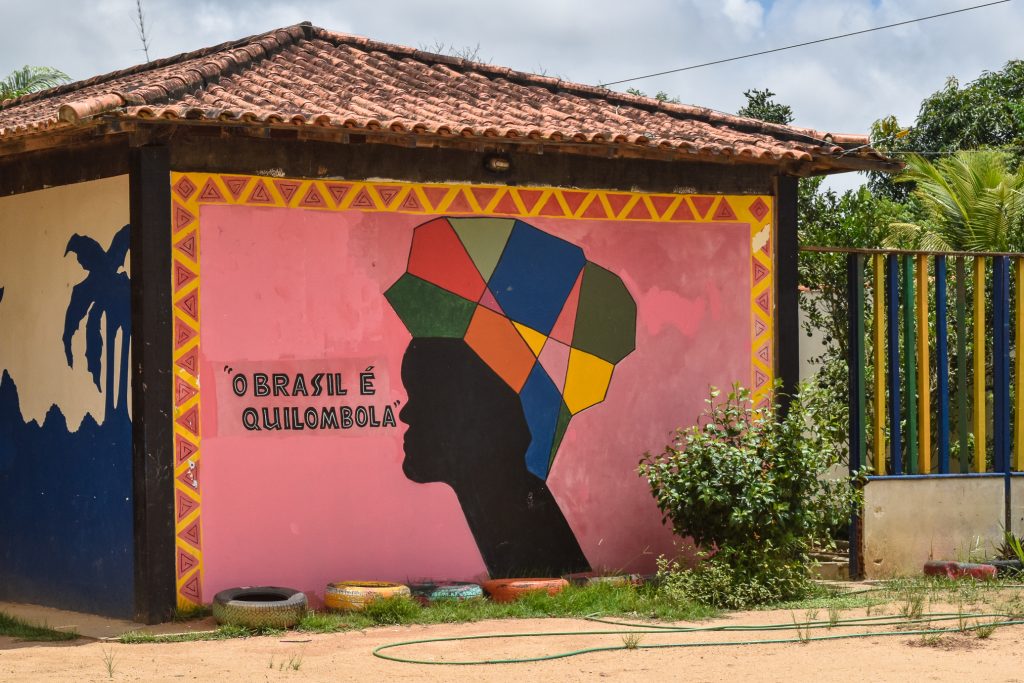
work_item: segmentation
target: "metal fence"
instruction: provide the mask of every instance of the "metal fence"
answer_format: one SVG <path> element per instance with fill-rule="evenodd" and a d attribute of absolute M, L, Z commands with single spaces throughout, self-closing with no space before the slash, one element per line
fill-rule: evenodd
<path fill-rule="evenodd" d="M 847 254 L 851 472 L 867 466 L 873 476 L 930 476 L 974 474 L 1008 474 L 1024 469 L 1024 285 L 1024 254 L 820 249 Z"/>

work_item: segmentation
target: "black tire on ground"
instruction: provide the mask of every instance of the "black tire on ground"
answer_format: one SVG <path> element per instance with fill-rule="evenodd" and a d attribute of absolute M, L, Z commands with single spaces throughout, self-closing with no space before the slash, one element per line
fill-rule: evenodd
<path fill-rule="evenodd" d="M 263 586 L 226 589 L 216 594 L 212 604 L 212 614 L 218 624 L 240 626 L 252 628 L 288 628 L 295 625 L 306 615 L 308 605 L 306 595 L 299 591 L 288 588 Z"/>
<path fill-rule="evenodd" d="M 997 576 L 1013 576 L 1019 574 L 1024 570 L 1024 566 L 1020 560 L 1016 559 L 996 559 L 994 560 L 985 560 L 984 564 L 990 564 L 996 567 Z"/>

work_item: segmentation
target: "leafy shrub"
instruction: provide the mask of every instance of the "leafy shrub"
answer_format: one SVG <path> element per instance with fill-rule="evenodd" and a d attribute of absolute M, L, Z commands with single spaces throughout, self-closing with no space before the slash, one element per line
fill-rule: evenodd
<path fill-rule="evenodd" d="M 710 558 L 703 554 L 701 563 L 694 568 L 683 568 L 676 562 L 671 562 L 663 557 L 659 558 L 657 580 L 663 598 L 683 604 L 690 601 L 709 606 L 730 609 L 742 609 L 750 606 L 774 602 L 792 594 L 803 596 L 806 577 L 778 576 L 741 576 L 720 554 Z"/>
<path fill-rule="evenodd" d="M 831 402 L 816 400 L 814 386 L 803 386 L 784 416 L 778 403 L 755 411 L 748 390 L 736 385 L 723 401 L 713 388 L 704 414 L 696 427 L 677 430 L 675 439 L 658 455 L 645 454 L 638 471 L 647 479 L 665 522 L 670 520 L 677 535 L 692 537 L 708 554 L 695 570 L 679 572 L 665 566 L 664 579 L 703 603 L 726 607 L 739 607 L 801 597 L 809 586 L 807 560 L 811 536 L 836 521 L 825 510 L 842 487 L 824 482 L 819 476 L 844 456 L 838 450 L 844 425 L 836 419 Z"/>

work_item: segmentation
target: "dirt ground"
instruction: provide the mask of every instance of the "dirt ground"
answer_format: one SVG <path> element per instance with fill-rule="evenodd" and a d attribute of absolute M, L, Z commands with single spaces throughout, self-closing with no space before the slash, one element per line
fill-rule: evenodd
<path fill-rule="evenodd" d="M 391 662 L 374 657 L 370 652 L 379 645 L 414 639 L 533 632 L 610 630 L 616 627 L 570 618 L 478 622 L 456 625 L 384 627 L 365 631 L 324 635 L 289 633 L 280 636 L 216 641 L 131 645 L 83 639 L 69 643 L 20 643 L 0 637 L 0 681 L 232 681 L 470 681 L 474 683 L 517 680 L 558 681 L 784 681 L 857 680 L 914 682 L 919 681 L 1024 681 L 1024 626 L 1002 626 L 986 638 L 956 633 L 932 640 L 900 631 L 897 635 L 803 643 L 645 649 L 649 645 L 794 637 L 793 631 L 760 633 L 645 634 L 637 649 L 595 653 L 543 662 L 474 666 L 428 665 Z M 410 658 L 441 660 L 529 657 L 594 646 L 622 646 L 623 635 L 578 635 L 552 638 L 517 638 L 422 645 L 388 651 Z M 731 614 L 704 624 L 790 624 L 810 618 L 804 611 L 777 610 Z M 815 632 L 816 636 L 865 630 L 859 627 Z M 865 615 L 865 609 L 843 610 L 841 618 Z M 816 618 L 829 619 L 823 609 Z"/>

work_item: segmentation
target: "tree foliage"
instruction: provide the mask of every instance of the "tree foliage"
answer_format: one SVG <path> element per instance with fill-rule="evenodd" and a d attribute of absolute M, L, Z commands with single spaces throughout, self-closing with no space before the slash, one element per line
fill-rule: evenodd
<path fill-rule="evenodd" d="M 24 95 L 57 86 L 70 81 L 70 77 L 62 71 L 48 67 L 25 66 L 13 72 L 0 82 L 0 101 L 11 99 Z"/>
<path fill-rule="evenodd" d="M 985 72 L 976 80 L 962 87 L 956 78 L 948 78 L 944 87 L 923 100 L 914 124 L 908 129 L 901 129 L 893 116 L 881 119 L 873 126 L 872 137 L 876 147 L 891 154 L 916 153 L 928 157 L 945 156 L 961 150 L 1003 146 L 1009 154 L 1009 168 L 1016 169 L 1024 158 L 1024 60 L 1011 60 L 999 71 Z M 906 188 L 895 184 L 887 174 L 871 173 L 870 186 L 875 193 L 895 198 L 906 197 Z M 897 136 L 903 130 L 907 134 Z"/>
<path fill-rule="evenodd" d="M 919 214 L 916 207 L 876 197 L 865 187 L 840 193 L 821 189 L 823 178 L 801 179 L 798 192 L 798 241 L 802 246 L 869 248 L 877 248 L 890 239 L 892 223 L 914 221 Z M 804 315 L 804 328 L 807 334 L 820 334 L 825 347 L 824 356 L 845 359 L 847 347 L 846 323 L 847 319 L 846 258 L 844 253 L 804 252 L 800 254 L 798 262 L 799 282 L 805 293 L 799 301 Z M 814 360 L 824 361 L 825 357 Z"/>
<path fill-rule="evenodd" d="M 737 111 L 737 115 L 785 125 L 791 124 L 794 119 L 794 115 L 791 106 L 778 103 L 773 100 L 776 94 L 768 89 L 761 90 L 749 89 L 743 93 L 748 102 Z"/>
<path fill-rule="evenodd" d="M 1024 251 L 1024 167 L 1016 173 L 1008 172 L 1005 154 L 994 150 L 960 151 L 934 163 L 918 155 L 908 155 L 906 171 L 896 178 L 896 182 L 914 183 L 913 196 L 924 210 L 925 220 L 913 223 L 900 222 L 892 224 L 893 234 L 886 244 L 910 243 L 920 248 L 939 251 Z"/>

